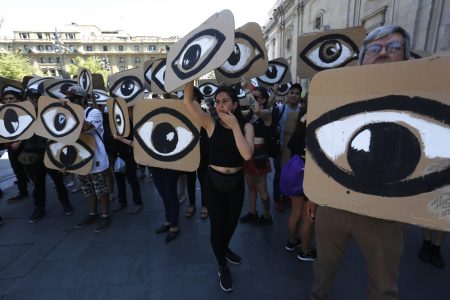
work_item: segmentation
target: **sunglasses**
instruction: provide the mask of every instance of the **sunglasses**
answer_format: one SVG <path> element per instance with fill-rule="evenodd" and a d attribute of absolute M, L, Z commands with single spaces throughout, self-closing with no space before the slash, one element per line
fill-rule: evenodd
<path fill-rule="evenodd" d="M 369 56 L 375 56 L 379 54 L 383 48 L 385 49 L 387 53 L 392 54 L 396 54 L 400 52 L 403 48 L 403 44 L 401 42 L 397 41 L 393 41 L 385 45 L 377 44 L 373 44 L 367 47 L 365 54 Z"/>

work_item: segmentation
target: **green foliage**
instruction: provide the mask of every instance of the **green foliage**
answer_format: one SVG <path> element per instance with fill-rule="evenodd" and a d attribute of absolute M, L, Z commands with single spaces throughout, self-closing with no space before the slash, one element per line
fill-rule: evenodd
<path fill-rule="evenodd" d="M 75 63 L 69 65 L 69 72 L 73 77 L 73 75 L 77 75 L 78 69 L 80 67 L 88 69 L 91 73 L 92 74 L 101 74 L 104 79 L 105 84 L 110 73 L 111 72 L 105 69 L 104 68 L 103 63 L 101 59 L 97 57 L 89 57 L 86 59 L 81 58 L 83 57 L 78 56 L 74 58 Z"/>
<path fill-rule="evenodd" d="M 31 75 L 33 74 L 34 68 L 30 64 L 29 59 L 20 54 L 10 52 L 5 54 L 0 54 L 0 76 L 10 79 L 21 81 L 24 76 Z"/>

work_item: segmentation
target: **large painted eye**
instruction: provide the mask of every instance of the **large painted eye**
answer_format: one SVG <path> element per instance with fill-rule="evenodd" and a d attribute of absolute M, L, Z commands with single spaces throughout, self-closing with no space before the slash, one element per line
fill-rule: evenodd
<path fill-rule="evenodd" d="M 239 78 L 245 73 L 259 60 L 264 58 L 264 52 L 256 41 L 251 37 L 241 32 L 235 32 L 235 38 L 236 42 L 233 50 L 230 56 L 224 64 L 216 70 L 223 75 L 229 78 Z"/>
<path fill-rule="evenodd" d="M 39 77 L 32 77 L 28 82 L 26 88 L 26 90 L 33 89 L 37 90 L 40 94 L 43 94 L 44 92 L 44 83 L 46 80 L 53 79 L 48 77 L 43 78 Z"/>
<path fill-rule="evenodd" d="M 92 82 L 90 74 L 88 70 L 84 69 L 85 70 L 82 70 L 79 76 L 79 85 L 88 93 L 89 93 L 91 86 Z"/>
<path fill-rule="evenodd" d="M 1 106 L 0 107 L 0 139 L 4 139 L 10 141 L 19 139 L 28 129 L 32 125 L 35 120 L 34 115 L 23 107 L 19 105 L 15 104 L 6 104 Z"/>
<path fill-rule="evenodd" d="M 151 73 L 151 78 L 152 84 L 157 86 L 159 89 L 165 93 L 166 91 L 164 84 L 165 84 L 166 63 L 167 62 L 165 58 L 154 63 L 158 63 L 154 68 Z"/>
<path fill-rule="evenodd" d="M 182 80 L 200 72 L 211 60 L 215 54 L 225 41 L 225 35 L 216 29 L 205 29 L 207 30 L 200 31 L 187 41 L 179 53 L 172 62 L 171 67 L 178 78 Z"/>
<path fill-rule="evenodd" d="M 114 99 L 113 102 L 113 109 L 112 113 L 114 117 L 114 122 L 116 130 L 118 135 L 123 136 L 124 136 L 126 124 L 127 120 L 125 120 L 125 114 L 122 109 L 120 105 L 118 103 L 116 99 Z"/>
<path fill-rule="evenodd" d="M 143 84 L 139 78 L 135 76 L 125 76 L 120 78 L 111 86 L 110 91 L 111 96 L 123 98 L 127 103 L 135 99 L 137 95 L 139 95 L 144 89 Z"/>
<path fill-rule="evenodd" d="M 71 80 L 56 80 L 47 86 L 46 85 L 45 91 L 47 95 L 53 98 L 60 99 L 65 99 L 67 91 L 73 86 L 78 86 L 78 82 Z"/>
<path fill-rule="evenodd" d="M 200 84 L 198 87 L 198 88 L 204 97 L 212 97 L 215 93 L 218 88 L 219 87 L 215 84 L 210 82 L 205 82 L 207 83 Z"/>
<path fill-rule="evenodd" d="M 150 92 L 151 91 L 152 75 L 152 69 L 154 62 L 152 63 L 150 63 L 144 71 L 144 77 L 146 86 L 147 84 L 147 88 Z"/>
<path fill-rule="evenodd" d="M 416 97 L 391 95 L 379 98 L 348 104 L 328 112 L 309 124 L 307 130 L 307 147 L 313 158 L 322 170 L 346 188 L 361 193 L 387 197 L 405 197 L 426 193 L 450 184 L 450 107 L 437 101 Z"/>
<path fill-rule="evenodd" d="M 137 123 L 134 128 L 134 135 L 137 141 L 147 154 L 154 159 L 165 162 L 173 162 L 181 159 L 194 149 L 199 139 L 199 131 L 188 118 L 176 110 L 168 107 L 160 107 L 150 112 Z M 155 121 L 156 117 L 160 120 Z"/>
<path fill-rule="evenodd" d="M 80 169 L 87 164 L 93 160 L 94 154 L 93 150 L 89 146 L 79 139 L 76 143 L 72 145 L 68 145 L 60 142 L 54 141 L 49 141 L 47 146 L 46 153 L 49 159 L 54 166 L 58 169 L 62 169 L 64 168 L 69 171 Z"/>
<path fill-rule="evenodd" d="M 246 98 L 246 94 L 244 90 L 243 91 L 242 87 L 240 83 L 238 83 L 232 86 L 232 87 L 235 91 L 239 100 L 241 100 L 245 98 Z"/>
<path fill-rule="evenodd" d="M 73 132 L 77 128 L 80 123 L 75 111 L 68 105 L 64 105 L 64 106 L 59 103 L 50 103 L 40 114 L 41 121 L 46 130 L 53 138 L 57 139 L 68 135 Z"/>
<path fill-rule="evenodd" d="M 278 88 L 276 92 L 276 95 L 281 96 L 286 96 L 289 92 L 290 89 L 292 85 L 291 83 L 287 83 L 285 84 L 281 84 Z"/>
<path fill-rule="evenodd" d="M 98 89 L 94 89 L 93 92 L 95 99 L 98 105 L 106 105 L 107 100 L 110 98 L 107 92 L 103 90 Z M 93 101 L 88 100 L 88 103 Z"/>
<path fill-rule="evenodd" d="M 313 69 L 319 71 L 332 68 L 342 67 L 346 65 L 350 62 L 357 59 L 359 54 L 358 48 L 352 40 L 346 36 L 341 34 L 329 34 L 321 37 L 313 41 L 305 47 L 303 51 L 299 55 L 302 60 Z"/>
<path fill-rule="evenodd" d="M 270 61 L 268 67 L 268 68 L 264 75 L 257 77 L 258 82 L 263 82 L 261 83 L 269 86 L 272 86 L 276 84 L 280 84 L 283 80 L 287 74 L 289 70 L 289 66 L 277 61 Z"/>

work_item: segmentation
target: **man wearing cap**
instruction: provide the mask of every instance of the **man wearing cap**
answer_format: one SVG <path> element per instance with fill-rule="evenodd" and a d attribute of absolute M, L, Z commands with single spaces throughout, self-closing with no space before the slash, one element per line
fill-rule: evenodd
<path fill-rule="evenodd" d="M 75 226 L 76 228 L 97 222 L 95 232 L 100 232 L 110 225 L 111 219 L 109 215 L 109 197 L 107 173 L 109 166 L 109 161 L 103 141 L 104 128 L 103 127 L 103 120 L 101 111 L 88 105 L 86 92 L 79 86 L 73 86 L 68 89 L 65 97 L 73 103 L 80 105 L 84 108 L 85 118 L 82 128 L 82 132 L 89 134 L 95 139 L 95 144 L 96 148 L 94 154 L 93 164 L 90 173 L 85 176 L 79 176 L 81 188 L 83 193 L 88 199 L 90 208 L 89 215 L 86 217 Z M 97 204 L 99 199 L 101 207 L 101 217 L 98 219 Z"/>

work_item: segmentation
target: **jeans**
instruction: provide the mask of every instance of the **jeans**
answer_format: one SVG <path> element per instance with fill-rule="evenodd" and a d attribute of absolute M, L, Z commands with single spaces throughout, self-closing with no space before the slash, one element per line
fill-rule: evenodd
<path fill-rule="evenodd" d="M 133 201 L 135 205 L 142 205 L 141 193 L 139 181 L 138 182 L 136 171 L 137 173 L 137 165 L 132 155 L 124 155 L 119 157 L 125 161 L 126 166 L 125 173 L 114 173 L 118 189 L 118 198 L 120 203 L 127 203 L 126 195 L 127 197 L 126 188 L 126 184 L 125 179 L 127 179 L 132 191 L 133 197 Z"/>
<path fill-rule="evenodd" d="M 165 214 L 166 222 L 170 223 L 170 227 L 177 227 L 179 222 L 179 201 L 177 191 L 178 178 L 181 173 L 179 171 L 167 169 L 156 168 L 152 167 L 151 170 L 154 184 L 163 201 L 164 206 L 165 210 Z"/>

